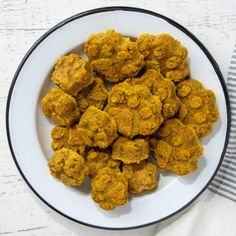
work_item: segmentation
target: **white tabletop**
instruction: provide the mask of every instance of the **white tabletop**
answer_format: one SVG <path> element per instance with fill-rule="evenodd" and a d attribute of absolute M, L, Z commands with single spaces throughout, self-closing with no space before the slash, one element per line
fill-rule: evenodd
<path fill-rule="evenodd" d="M 12 159 L 8 146 L 5 130 L 5 108 L 8 90 L 15 71 L 22 58 L 29 48 L 40 36 L 57 23 L 70 16 L 88 9 L 112 5 L 123 5 L 144 8 L 163 14 L 175 20 L 187 28 L 198 37 L 209 50 L 218 63 L 224 76 L 226 77 L 231 54 L 233 46 L 236 42 L 236 0 L 185 0 L 83 0 L 56 0 L 52 1 L 48 0 L 0 0 L 0 111 L 0 226 L 0 235 L 19 235 L 29 236 L 33 235 L 37 236 L 42 235 L 47 236 L 55 235 L 60 236 L 89 235 L 139 235 L 146 236 L 155 235 L 158 229 L 158 235 L 178 235 L 173 226 L 175 224 L 181 225 L 181 216 L 183 220 L 188 211 L 194 212 L 194 206 L 189 207 L 188 210 L 173 219 L 154 226 L 133 231 L 121 232 L 113 232 L 89 228 L 72 222 L 64 218 L 53 211 L 43 204 L 32 192 L 23 181 Z M 196 206 L 201 204 L 201 199 L 208 199 L 208 203 L 214 208 L 219 197 L 207 191 L 195 202 Z M 222 201 L 222 203 L 227 209 L 231 207 L 231 203 Z M 188 221 L 185 222 L 190 225 L 194 222 Z M 218 205 L 218 210 L 222 209 Z"/>

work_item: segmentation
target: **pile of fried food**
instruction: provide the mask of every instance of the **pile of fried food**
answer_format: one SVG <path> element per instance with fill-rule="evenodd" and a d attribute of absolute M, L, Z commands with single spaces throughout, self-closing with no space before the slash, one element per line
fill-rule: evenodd
<path fill-rule="evenodd" d="M 135 41 L 113 30 L 108 30 L 101 33 L 91 35 L 84 45 L 84 51 L 87 55 L 88 61 L 74 53 L 58 58 L 51 79 L 58 87 L 52 89 L 40 100 L 44 115 L 56 123 L 51 133 L 52 139 L 51 147 L 55 152 L 48 161 L 51 174 L 62 181 L 65 185 L 80 186 L 88 175 L 91 180 L 91 194 L 93 199 L 103 209 L 110 210 L 120 205 L 127 203 L 129 191 L 134 194 L 157 188 L 158 170 L 170 171 L 178 175 L 185 175 L 197 170 L 198 161 L 203 152 L 203 148 L 200 142 L 200 138 L 209 134 L 212 129 L 212 125 L 219 117 L 214 93 L 206 88 L 198 81 L 190 78 L 187 60 L 187 49 L 177 40 L 167 34 L 152 35 L 145 33 L 138 37 Z"/>

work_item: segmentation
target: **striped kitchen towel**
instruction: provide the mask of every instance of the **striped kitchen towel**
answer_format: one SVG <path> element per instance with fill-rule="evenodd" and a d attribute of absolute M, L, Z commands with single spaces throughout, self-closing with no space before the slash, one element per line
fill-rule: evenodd
<path fill-rule="evenodd" d="M 214 192 L 231 200 L 236 202 L 236 44 L 233 53 L 231 60 L 229 70 L 227 81 L 227 86 L 230 100 L 231 112 L 231 124 L 229 141 L 225 156 L 222 163 L 220 168 L 217 173 L 217 174 L 208 189 Z"/>

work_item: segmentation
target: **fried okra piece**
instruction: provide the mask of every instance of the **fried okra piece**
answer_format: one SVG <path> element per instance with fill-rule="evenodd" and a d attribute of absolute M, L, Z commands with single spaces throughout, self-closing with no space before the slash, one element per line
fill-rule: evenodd
<path fill-rule="evenodd" d="M 51 88 L 49 92 L 42 98 L 41 103 L 42 110 L 46 117 L 53 119 L 52 120 L 59 126 L 68 126 L 72 125 L 76 122 L 77 122 L 80 116 L 80 112 L 76 101 L 73 97 L 69 95 L 64 92 L 59 88 Z"/>
<path fill-rule="evenodd" d="M 91 72 L 88 67 L 87 62 L 78 55 L 73 53 L 68 55 L 60 57 L 57 61 L 52 75 L 51 80 L 57 85 L 65 92 L 71 95 L 75 96 L 79 93 L 78 92 L 85 88 L 93 82 L 93 78 Z"/>
<path fill-rule="evenodd" d="M 166 121 L 158 131 L 156 137 L 151 139 L 150 142 L 151 151 L 153 155 L 157 162 L 157 164 L 160 169 L 167 170 L 171 171 L 178 175 L 185 175 L 197 170 L 198 161 L 203 152 L 203 148 L 198 137 L 196 135 L 193 129 L 183 124 L 177 119 L 170 119 Z"/>
<path fill-rule="evenodd" d="M 137 40 L 137 44 L 140 52 L 144 55 L 147 68 L 151 68 L 161 72 L 164 77 L 169 79 L 175 82 L 178 82 L 186 78 L 189 72 L 189 67 L 186 61 L 187 57 L 187 49 L 177 40 L 171 36 L 167 34 L 163 34 L 155 35 L 145 33 L 140 36 Z"/>
<path fill-rule="evenodd" d="M 113 30 L 108 30 L 101 33 L 91 35 L 86 42 L 84 46 L 84 50 L 88 57 L 90 65 L 94 71 L 103 76 L 106 81 L 113 83 L 119 82 L 129 77 L 133 77 L 141 70 L 144 65 L 144 57 L 139 51 L 136 43 L 131 41 L 128 37 L 123 36 L 122 34 L 118 33 Z"/>
<path fill-rule="evenodd" d="M 149 155 L 149 143 L 148 141 L 141 138 L 139 138 L 131 140 L 127 138 L 123 137 L 119 137 L 113 144 L 112 149 L 112 158 L 115 160 L 120 160 L 124 163 L 128 164 L 133 163 L 139 163 L 143 160 L 147 159 Z"/>
<path fill-rule="evenodd" d="M 91 147 L 95 147 L 97 146 L 100 148 L 105 148 L 109 146 L 117 137 L 117 128 L 116 124 L 115 119 L 106 112 L 102 111 L 97 108 L 93 106 L 90 106 L 82 115 L 78 125 L 76 127 L 76 131 L 78 134 L 83 140 L 85 144 Z"/>
<path fill-rule="evenodd" d="M 130 165 L 124 164 L 123 167 L 123 173 L 127 176 L 128 180 L 128 188 L 131 193 L 140 193 L 146 190 L 151 190 L 157 188 L 157 173 L 158 173 L 156 165 L 148 161 L 143 161 L 138 164 L 128 164 Z"/>
<path fill-rule="evenodd" d="M 118 129 L 118 132 L 126 136 L 127 137 L 131 138 L 138 134 L 143 135 L 149 135 L 154 133 L 159 127 L 163 121 L 163 118 L 161 113 L 162 105 L 160 99 L 156 96 L 152 95 L 148 88 L 146 86 L 138 85 L 131 85 L 125 82 L 122 82 L 112 87 L 108 97 L 108 103 L 105 109 L 116 121 Z"/>
<path fill-rule="evenodd" d="M 198 137 L 206 136 L 212 131 L 212 127 L 213 123 L 217 121 L 219 114 L 218 110 L 216 106 L 216 99 L 214 93 L 210 90 L 204 88 L 200 81 L 189 79 L 181 82 L 177 86 L 177 94 L 181 101 L 181 105 L 180 110 L 178 114 L 178 118 L 186 125 L 191 126 L 195 131 Z"/>
<path fill-rule="evenodd" d="M 64 148 L 61 149 L 56 151 L 55 151 L 51 158 L 48 161 L 48 165 L 51 173 L 54 177 L 59 179 L 60 180 L 66 185 L 74 186 L 78 186 L 81 185 L 88 174 L 88 169 L 85 164 L 83 157 L 76 152 L 70 149 Z"/>
<path fill-rule="evenodd" d="M 104 84 L 103 80 L 100 78 L 95 76 L 93 84 L 91 85 L 79 92 L 76 98 L 80 111 L 83 112 L 90 106 L 94 106 L 100 109 L 104 109 L 103 108 L 108 96 L 108 91 Z"/>
<path fill-rule="evenodd" d="M 128 200 L 128 181 L 126 176 L 122 173 L 121 173 L 119 169 L 112 169 L 108 167 L 104 167 L 106 168 L 101 169 L 95 177 L 91 179 L 91 194 L 94 201 L 99 204 L 100 207 L 106 210 L 111 210 L 118 206 L 126 204 Z"/>
<path fill-rule="evenodd" d="M 162 113 L 164 120 L 168 119 L 172 117 L 178 112 L 180 105 L 180 101 L 176 94 L 176 88 L 174 83 L 168 79 L 164 78 L 158 71 L 152 69 L 148 69 L 141 77 L 128 79 L 124 82 L 126 82 L 132 85 L 136 85 L 139 84 L 148 87 L 152 94 L 156 96 L 161 100 L 162 104 Z"/>
<path fill-rule="evenodd" d="M 60 149 L 63 148 L 71 149 L 78 152 L 79 154 L 83 155 L 85 150 L 85 145 L 83 141 L 79 135 L 77 133 L 76 129 L 71 127 L 63 127 L 57 126 L 53 128 L 51 134 L 52 139 L 51 146 L 54 151 L 55 149 L 55 151 Z"/>
<path fill-rule="evenodd" d="M 89 170 L 89 176 L 91 177 L 95 177 L 99 170 L 105 167 L 108 167 L 112 169 L 119 169 L 120 161 L 112 159 L 110 150 L 102 150 L 104 151 L 92 149 L 88 152 L 87 157 L 86 165 L 88 166 Z"/>

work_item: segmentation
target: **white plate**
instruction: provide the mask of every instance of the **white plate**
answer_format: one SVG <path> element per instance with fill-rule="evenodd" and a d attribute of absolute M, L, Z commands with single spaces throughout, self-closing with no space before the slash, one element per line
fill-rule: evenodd
<path fill-rule="evenodd" d="M 57 212 L 77 222 L 91 226 L 108 229 L 122 229 L 142 227 L 165 219 L 182 210 L 194 200 L 205 190 L 214 176 L 222 160 L 229 134 L 230 113 L 228 98 L 225 85 L 219 68 L 210 54 L 197 38 L 184 28 L 175 22 L 159 14 L 140 9 L 124 7 L 110 7 L 88 11 L 74 16 L 62 22 L 51 29 L 36 42 L 28 52 L 22 61 L 14 77 L 9 94 L 7 108 L 7 130 L 9 143 L 14 160 L 21 174 L 29 186 L 40 199 Z M 144 32 L 153 34 L 168 33 L 180 40 L 188 49 L 190 66 L 192 77 L 198 79 L 208 88 L 213 90 L 216 95 L 221 118 L 214 126 L 214 132 L 203 140 L 204 148 L 204 155 L 199 164 L 199 172 L 183 177 L 169 176 L 161 176 L 158 190 L 138 197 L 132 197 L 128 204 L 111 211 L 105 211 L 99 208 L 92 200 L 89 194 L 88 184 L 83 186 L 79 189 L 65 186 L 51 176 L 47 166 L 47 160 L 52 153 L 50 146 L 50 132 L 52 125 L 42 114 L 39 103 L 40 99 L 52 85 L 49 78 L 53 65 L 58 57 L 75 49 L 81 53 L 83 43 L 90 34 L 103 31 L 112 27 L 125 35 L 136 37 Z"/>

